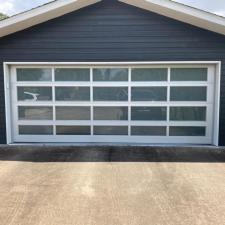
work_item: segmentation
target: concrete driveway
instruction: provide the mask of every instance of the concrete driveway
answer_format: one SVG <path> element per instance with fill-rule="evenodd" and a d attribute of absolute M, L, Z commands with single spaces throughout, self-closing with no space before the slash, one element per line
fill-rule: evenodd
<path fill-rule="evenodd" d="M 1 147 L 0 152 L 0 225 L 7 225 L 221 225 L 225 224 L 225 153 L 222 149 L 194 148 L 135 148 L 123 147 L 125 148 L 102 147 L 96 148 L 92 147 L 80 148 L 76 147 L 56 148 L 25 147 L 18 149 L 11 147 Z"/>

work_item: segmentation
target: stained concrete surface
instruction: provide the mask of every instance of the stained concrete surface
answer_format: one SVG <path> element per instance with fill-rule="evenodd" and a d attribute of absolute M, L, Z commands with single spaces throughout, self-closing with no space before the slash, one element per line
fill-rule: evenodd
<path fill-rule="evenodd" d="M 82 147 L 11 147 L 1 146 L 0 151 L 0 225 L 7 225 L 190 225 L 225 225 L 225 151 L 221 149 L 197 148 L 119 147 Z"/>

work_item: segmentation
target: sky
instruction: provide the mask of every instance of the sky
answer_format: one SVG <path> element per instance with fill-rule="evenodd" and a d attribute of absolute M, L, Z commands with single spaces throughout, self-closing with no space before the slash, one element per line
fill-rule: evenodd
<path fill-rule="evenodd" d="M 0 12 L 1 12 L 10 16 L 30 9 L 46 3 L 52 0 L 0 0 Z M 205 10 L 211 12 L 215 13 L 219 15 L 225 16 L 225 0 L 173 0 L 187 5 L 188 5 Z"/>

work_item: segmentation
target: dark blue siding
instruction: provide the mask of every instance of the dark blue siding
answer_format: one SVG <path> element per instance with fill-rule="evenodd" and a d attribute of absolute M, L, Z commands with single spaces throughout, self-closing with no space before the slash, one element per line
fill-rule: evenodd
<path fill-rule="evenodd" d="M 0 143 L 5 143 L 6 136 L 5 131 L 4 101 L 3 72 L 2 63 L 6 61 L 106 61 L 186 61 L 217 60 L 222 61 L 221 102 L 220 127 L 220 145 L 225 145 L 225 37 L 221 35 L 208 31 L 174 20 L 112 0 L 107 0 L 96 4 L 25 30 L 0 39 L 0 139 Z"/>

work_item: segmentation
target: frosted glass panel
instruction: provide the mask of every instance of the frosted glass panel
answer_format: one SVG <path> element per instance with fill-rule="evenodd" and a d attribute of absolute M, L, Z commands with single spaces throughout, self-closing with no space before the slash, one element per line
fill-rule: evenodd
<path fill-rule="evenodd" d="M 128 107 L 94 107 L 94 120 L 128 120 Z"/>
<path fill-rule="evenodd" d="M 52 107 L 48 107 L 32 106 L 19 106 L 18 108 L 19 120 L 52 120 L 53 118 L 53 109 Z"/>
<path fill-rule="evenodd" d="M 52 70 L 50 69 L 32 68 L 24 68 L 20 69 L 17 69 L 17 81 L 51 81 L 52 79 Z"/>
<path fill-rule="evenodd" d="M 90 99 L 90 88 L 88 87 L 56 87 L 55 91 L 56 93 L 56 101 L 89 101 Z"/>
<path fill-rule="evenodd" d="M 90 120 L 90 107 L 84 107 L 62 106 L 63 107 L 60 106 L 56 107 L 56 120 Z"/>
<path fill-rule="evenodd" d="M 167 74 L 168 70 L 163 68 L 140 68 L 138 69 L 132 69 L 132 81 L 167 81 Z"/>
<path fill-rule="evenodd" d="M 95 126 L 94 129 L 94 135 L 128 135 L 128 127 L 126 126 Z"/>
<path fill-rule="evenodd" d="M 94 101 L 127 101 L 128 99 L 128 88 L 126 87 L 94 87 L 93 90 Z"/>
<path fill-rule="evenodd" d="M 128 69 L 119 68 L 117 69 L 93 69 L 93 80 L 96 81 L 128 81 Z"/>
<path fill-rule="evenodd" d="M 146 121 L 151 120 L 159 121 L 163 121 L 167 119 L 167 108 L 165 107 L 132 107 L 131 110 L 131 120 L 135 121 L 136 120 L 142 120 Z"/>
<path fill-rule="evenodd" d="M 19 126 L 19 134 L 22 135 L 53 135 L 53 126 L 37 126 L 33 125 L 35 126 L 29 125 L 22 125 L 24 126 Z"/>
<path fill-rule="evenodd" d="M 207 81 L 207 68 L 172 68 L 171 71 L 171 81 Z"/>
<path fill-rule="evenodd" d="M 204 127 L 179 127 L 173 126 L 175 127 L 170 127 L 170 136 L 205 136 L 206 132 L 206 128 Z"/>
<path fill-rule="evenodd" d="M 170 100 L 173 101 L 206 101 L 207 99 L 207 87 L 171 87 L 170 96 Z"/>
<path fill-rule="evenodd" d="M 166 136 L 166 127 L 158 126 L 132 126 L 131 129 L 131 135 L 136 136 Z"/>
<path fill-rule="evenodd" d="M 90 126 L 56 126 L 56 134 L 59 135 L 89 135 L 91 134 L 91 130 Z"/>
<path fill-rule="evenodd" d="M 132 93 L 131 95 L 132 101 L 166 101 L 167 99 L 167 88 L 165 87 L 132 87 Z"/>
<path fill-rule="evenodd" d="M 17 88 L 18 96 L 18 100 L 21 101 L 52 101 L 52 88 L 50 87 L 19 87 Z"/>
<path fill-rule="evenodd" d="M 55 81 L 90 81 L 90 69 L 71 69 L 69 68 L 65 69 L 59 68 L 61 69 L 55 69 Z"/>
<path fill-rule="evenodd" d="M 170 110 L 170 120 L 175 121 L 206 121 L 206 107 L 171 107 Z"/>

